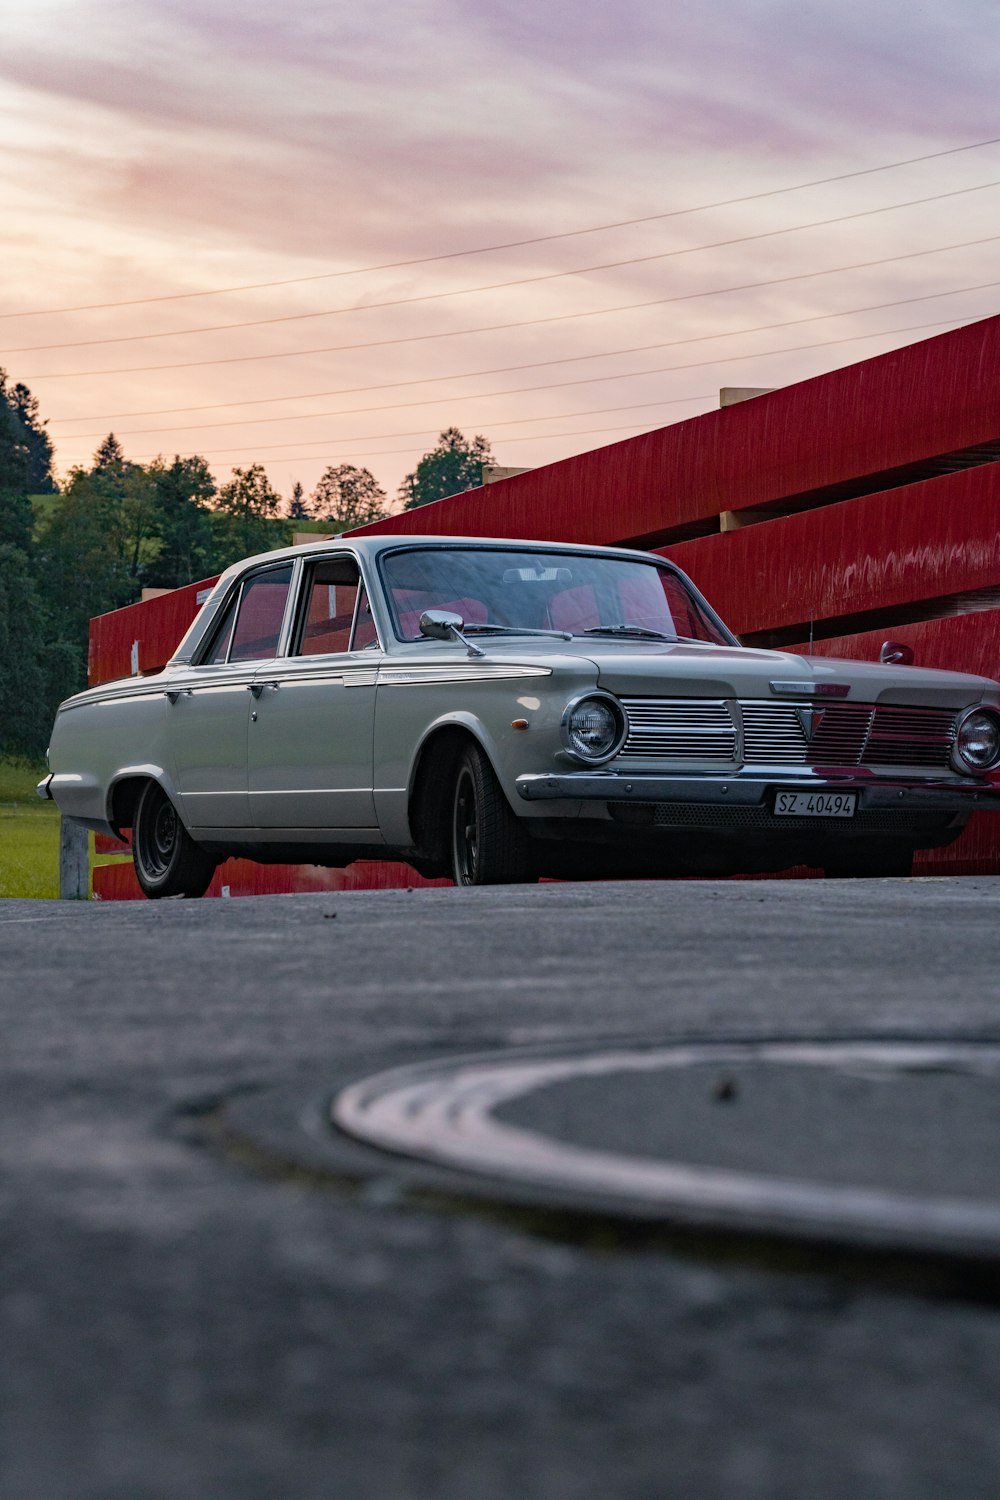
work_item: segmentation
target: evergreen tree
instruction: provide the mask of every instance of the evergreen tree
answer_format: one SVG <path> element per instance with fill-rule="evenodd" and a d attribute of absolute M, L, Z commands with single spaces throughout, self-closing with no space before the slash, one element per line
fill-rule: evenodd
<path fill-rule="evenodd" d="M 304 490 L 301 482 L 296 480 L 290 497 L 288 515 L 291 520 L 307 520 L 312 518 L 308 502 L 304 499 Z"/>
<path fill-rule="evenodd" d="M 9 544 L 0 546 L 0 750 L 16 752 L 39 748 L 51 723 L 38 644 L 44 633 L 42 608 L 32 579 L 27 554 Z"/>
<path fill-rule="evenodd" d="M 52 470 L 53 448 L 52 442 L 39 415 L 39 402 L 24 383 L 16 383 L 7 394 L 8 405 L 28 451 L 28 489 L 30 494 L 49 494 L 55 492 L 56 486 Z M 4 371 L 0 371 L 0 387 L 3 382 Z"/>
<path fill-rule="evenodd" d="M 0 544 L 0 752 L 39 755 L 46 748 L 57 703 L 85 684 L 85 656 L 81 659 L 59 635 L 38 591 L 27 554 L 8 544 Z"/>
<path fill-rule="evenodd" d="M 47 609 L 37 581 L 37 558 L 33 535 L 34 516 L 28 494 L 52 492 L 51 443 L 39 419 L 37 402 L 25 385 L 7 386 L 6 372 L 0 369 L 0 748 L 7 752 L 39 754 L 46 746 L 56 703 L 81 683 L 79 668 Z"/>
<path fill-rule="evenodd" d="M 387 513 L 387 496 L 368 469 L 346 464 L 327 468 L 318 482 L 311 499 L 313 514 L 338 532 L 351 530 L 383 518 Z"/>
<path fill-rule="evenodd" d="M 469 443 L 457 427 L 450 427 L 441 433 L 435 447 L 418 462 L 415 471 L 405 476 L 398 493 L 407 510 L 480 486 L 482 482 L 482 466 L 492 460 L 491 444 L 484 436 L 478 435 Z"/>
<path fill-rule="evenodd" d="M 31 475 L 30 451 L 23 428 L 17 419 L 6 384 L 6 374 L 0 367 L 0 544 L 7 543 L 27 554 L 30 550 L 34 515 L 29 500 Z"/>
<path fill-rule="evenodd" d="M 91 473 L 117 477 L 123 475 L 126 467 L 126 461 L 124 451 L 119 441 L 113 433 L 109 433 L 95 452 Z"/>

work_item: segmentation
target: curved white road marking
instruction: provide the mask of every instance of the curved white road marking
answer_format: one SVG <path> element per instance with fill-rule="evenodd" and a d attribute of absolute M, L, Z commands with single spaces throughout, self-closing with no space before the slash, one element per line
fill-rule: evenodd
<path fill-rule="evenodd" d="M 824 1227 L 864 1238 L 885 1236 L 1000 1245 L 1000 1205 L 973 1199 L 922 1196 L 864 1187 L 815 1184 L 805 1180 L 599 1151 L 564 1142 L 500 1121 L 493 1113 L 499 1106 L 552 1084 L 580 1078 L 675 1069 L 700 1065 L 775 1064 L 827 1067 L 888 1074 L 950 1067 L 989 1076 L 1000 1073 L 1000 1047 L 983 1044 L 838 1042 L 698 1045 L 616 1049 L 576 1055 L 481 1057 L 435 1061 L 392 1069 L 345 1088 L 331 1104 L 331 1119 L 345 1133 L 386 1151 L 512 1183 L 595 1194 L 607 1203 L 640 1204 L 681 1218 L 704 1215 L 734 1223 L 767 1221 L 779 1227 Z"/>

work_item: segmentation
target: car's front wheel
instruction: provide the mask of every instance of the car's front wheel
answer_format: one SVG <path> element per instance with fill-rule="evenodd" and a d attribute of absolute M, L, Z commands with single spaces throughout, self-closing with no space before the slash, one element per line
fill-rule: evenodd
<path fill-rule="evenodd" d="M 134 866 L 139 883 L 146 896 L 152 899 L 176 896 L 201 897 L 210 884 L 217 862 L 194 842 L 183 825 L 172 802 L 158 783 L 149 781 L 139 797 L 133 821 L 132 840 Z"/>
<path fill-rule="evenodd" d="M 477 747 L 471 747 L 462 754 L 457 770 L 452 807 L 452 878 L 457 886 L 472 886 L 526 882 L 533 879 L 530 839 L 512 810 L 485 754 Z"/>

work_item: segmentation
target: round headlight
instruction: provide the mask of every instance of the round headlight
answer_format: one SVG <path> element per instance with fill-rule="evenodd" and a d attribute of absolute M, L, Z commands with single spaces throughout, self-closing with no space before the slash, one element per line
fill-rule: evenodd
<path fill-rule="evenodd" d="M 612 700 L 600 697 L 586 697 L 569 706 L 564 721 L 564 737 L 567 748 L 579 759 L 594 762 L 608 759 L 617 751 L 624 736 L 624 717 Z"/>
<path fill-rule="evenodd" d="M 966 766 L 975 771 L 984 771 L 994 766 L 1000 758 L 1000 722 L 995 714 L 987 711 L 975 711 L 968 714 L 960 723 L 956 739 L 956 751 L 959 758 Z"/>

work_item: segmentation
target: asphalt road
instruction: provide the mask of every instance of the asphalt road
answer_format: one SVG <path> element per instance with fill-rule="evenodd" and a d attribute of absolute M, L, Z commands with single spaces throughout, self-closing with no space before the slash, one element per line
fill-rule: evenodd
<path fill-rule="evenodd" d="M 791 1036 L 999 1042 L 1000 881 L 984 880 L 556 885 L 482 892 L 426 891 L 110 905 L 0 901 L 0 1495 L 9 1500 L 575 1500 L 747 1497 L 776 1500 L 995 1496 L 1000 1488 L 1000 1305 L 971 1284 L 966 1295 L 936 1295 L 917 1283 L 736 1252 L 563 1233 L 563 1225 L 498 1218 L 475 1207 L 409 1202 L 378 1174 L 359 1189 L 224 1145 L 210 1123 L 255 1089 L 312 1099 L 322 1082 L 437 1052 L 573 1043 Z M 787 1131 L 809 1135 L 809 1092 L 789 1096 Z"/>

